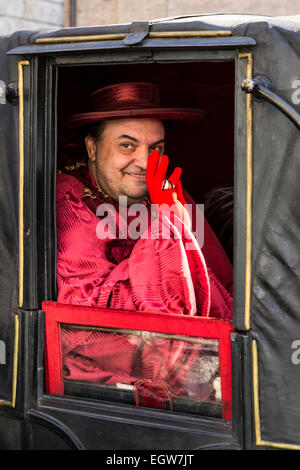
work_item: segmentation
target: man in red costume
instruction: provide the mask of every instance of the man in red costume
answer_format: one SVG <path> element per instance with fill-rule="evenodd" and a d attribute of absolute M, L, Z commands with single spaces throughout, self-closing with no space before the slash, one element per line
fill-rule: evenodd
<path fill-rule="evenodd" d="M 85 141 L 88 158 L 86 163 L 78 164 L 71 173 L 60 173 L 57 178 L 57 229 L 58 249 L 57 262 L 58 302 L 106 308 L 216 317 L 230 320 L 232 311 L 232 267 L 223 249 L 206 222 L 204 229 L 204 245 L 201 250 L 192 232 L 190 212 L 184 207 L 188 199 L 182 189 L 180 179 L 181 169 L 176 168 L 167 181 L 168 158 L 164 153 L 165 136 L 163 120 L 170 119 L 201 120 L 204 114 L 201 110 L 169 108 L 160 108 L 157 87 L 148 83 L 125 83 L 102 88 L 92 94 L 93 111 L 76 115 L 70 119 L 69 126 L 75 128 L 90 126 Z M 63 351 L 66 378 L 96 381 L 113 385 L 118 382 L 131 384 L 144 376 L 132 366 L 138 345 L 135 341 L 107 334 L 101 337 L 88 331 L 72 332 L 66 330 L 64 334 Z M 164 381 L 168 384 L 175 362 L 186 354 L 183 341 L 175 345 L 157 344 L 157 351 L 166 358 L 167 353 L 168 370 L 163 373 L 154 360 L 147 378 L 152 381 Z M 138 203 L 146 208 L 150 222 L 138 239 L 131 238 L 125 229 L 133 219 L 129 208 Z M 99 236 L 99 222 L 104 219 L 103 211 L 98 211 L 103 205 L 116 217 L 116 234 L 107 232 L 107 237 Z M 140 369 L 153 358 L 153 342 L 152 350 L 144 346 Z M 172 386 L 178 391 L 183 385 L 182 374 L 178 373 L 174 380 L 174 372 Z M 126 221 L 123 220 L 124 209 L 119 206 L 120 197 L 126 198 Z M 153 204 L 159 216 L 153 220 L 149 218 Z M 193 355 L 189 353 L 189 359 L 185 358 L 186 370 Z M 163 237 L 164 228 L 168 231 L 169 237 Z"/>

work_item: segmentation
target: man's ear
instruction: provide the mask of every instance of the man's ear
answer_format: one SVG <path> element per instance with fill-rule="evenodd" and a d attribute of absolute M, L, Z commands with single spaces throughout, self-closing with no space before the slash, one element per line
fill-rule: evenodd
<path fill-rule="evenodd" d="M 85 142 L 88 155 L 89 158 L 91 162 L 95 162 L 96 160 L 96 143 L 94 139 L 89 135 L 85 137 Z"/>

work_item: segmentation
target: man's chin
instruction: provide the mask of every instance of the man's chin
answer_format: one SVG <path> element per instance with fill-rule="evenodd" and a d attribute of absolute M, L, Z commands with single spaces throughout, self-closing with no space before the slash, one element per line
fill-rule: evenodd
<path fill-rule="evenodd" d="M 139 187 L 139 188 L 133 187 L 135 188 L 124 188 L 124 190 L 120 192 L 122 196 L 126 196 L 128 199 L 129 200 L 138 203 L 138 202 L 142 202 L 146 197 L 148 194 L 147 187 L 146 184 L 144 188 Z"/>
<path fill-rule="evenodd" d="M 148 194 L 147 192 L 142 192 L 144 193 L 138 192 L 127 192 L 127 193 L 122 195 L 122 198 L 126 197 L 127 199 L 128 205 L 136 204 L 141 203 L 144 201 Z"/>

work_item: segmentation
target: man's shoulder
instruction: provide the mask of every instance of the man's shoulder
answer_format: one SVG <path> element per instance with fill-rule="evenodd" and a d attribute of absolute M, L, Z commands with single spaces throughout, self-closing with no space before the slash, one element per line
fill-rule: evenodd
<path fill-rule="evenodd" d="M 59 198 L 63 197 L 67 193 L 71 193 L 81 198 L 84 192 L 84 184 L 79 180 L 75 177 L 69 174 L 62 173 L 58 173 L 57 176 L 56 184 L 56 188 L 57 198 Z"/>

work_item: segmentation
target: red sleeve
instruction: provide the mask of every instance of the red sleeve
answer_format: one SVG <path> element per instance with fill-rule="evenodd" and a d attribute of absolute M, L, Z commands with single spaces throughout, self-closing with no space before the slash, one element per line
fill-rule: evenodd
<path fill-rule="evenodd" d="M 214 274 L 222 284 L 226 288 L 230 294 L 232 294 L 233 288 L 233 268 L 231 263 L 221 243 L 210 226 L 205 217 L 204 218 L 204 242 L 201 248 L 203 254 L 205 258 L 206 263 L 208 267 Z M 189 194 L 184 190 L 183 190 L 185 201 L 195 207 L 195 202 Z"/>

